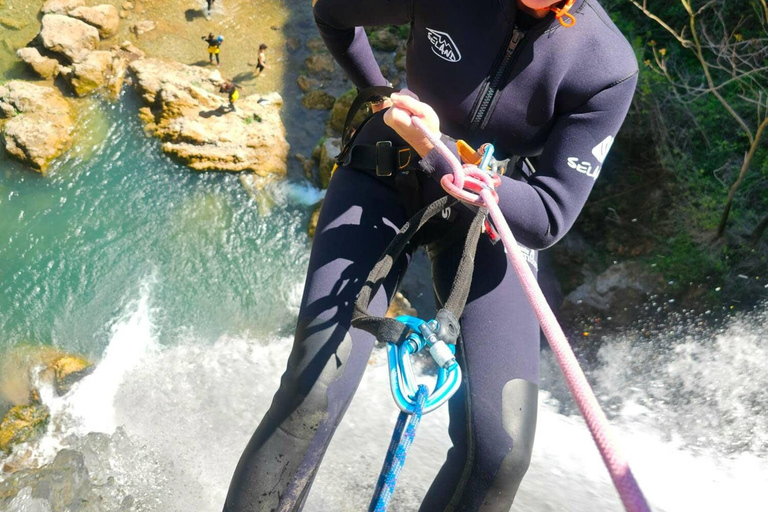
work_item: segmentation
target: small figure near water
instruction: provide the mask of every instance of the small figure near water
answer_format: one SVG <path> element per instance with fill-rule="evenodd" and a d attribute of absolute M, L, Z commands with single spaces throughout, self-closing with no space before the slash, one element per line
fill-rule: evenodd
<path fill-rule="evenodd" d="M 220 47 L 224 39 L 222 35 L 217 36 L 219 37 L 214 37 L 213 33 L 209 33 L 208 36 L 203 36 L 200 38 L 208 43 L 209 61 L 212 65 L 214 56 L 216 57 L 217 66 L 220 66 Z"/>
<path fill-rule="evenodd" d="M 266 66 L 266 59 L 265 50 L 268 48 L 266 44 L 262 43 L 259 47 L 258 58 L 257 65 L 256 65 L 258 72 L 257 76 L 261 76 Z"/>
<path fill-rule="evenodd" d="M 219 91 L 223 93 L 228 93 L 230 111 L 236 111 L 235 102 L 240 98 L 240 90 L 243 88 L 231 81 L 225 81 L 220 87 Z"/>

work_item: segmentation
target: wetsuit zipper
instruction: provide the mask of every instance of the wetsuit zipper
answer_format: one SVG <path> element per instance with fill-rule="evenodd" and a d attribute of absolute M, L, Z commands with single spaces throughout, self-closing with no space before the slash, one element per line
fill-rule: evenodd
<path fill-rule="evenodd" d="M 476 102 L 469 118 L 470 119 L 469 128 L 472 133 L 485 127 L 488 118 L 493 109 L 491 108 L 495 103 L 500 88 L 503 84 L 510 71 L 516 55 L 516 51 L 525 37 L 525 33 L 521 30 L 515 27 L 506 49 L 497 66 L 489 74 L 481 88 L 481 93 L 477 96 L 480 100 Z"/>

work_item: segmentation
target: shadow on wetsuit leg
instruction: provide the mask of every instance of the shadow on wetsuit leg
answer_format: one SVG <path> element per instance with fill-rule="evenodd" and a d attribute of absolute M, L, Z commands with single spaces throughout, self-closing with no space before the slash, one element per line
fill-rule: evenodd
<path fill-rule="evenodd" d="M 295 511 L 300 509 L 335 429 L 344 414 L 365 370 L 375 339 L 366 332 L 349 328 L 355 299 L 368 274 L 398 229 L 407 219 L 394 191 L 366 174 L 340 167 L 332 180 L 318 221 L 293 348 L 279 388 L 268 411 L 248 443 L 235 471 L 224 508 L 225 512 Z M 371 311 L 382 316 L 401 276 L 407 267 L 406 257 L 398 262 L 371 305 Z"/>
<path fill-rule="evenodd" d="M 422 503 L 421 512 L 453 511 L 482 512 L 509 512 L 521 481 L 529 465 L 535 431 L 538 393 L 539 327 L 535 316 L 513 270 L 509 264 L 501 244 L 493 245 L 483 236 L 479 243 L 470 295 L 461 320 L 462 337 L 457 350 L 464 377 L 461 390 L 449 402 L 450 423 L 449 432 L 453 445 L 448 452 L 446 460 Z M 436 296 L 442 303 L 447 296 L 463 248 L 458 244 L 443 250 L 432 258 Z"/>

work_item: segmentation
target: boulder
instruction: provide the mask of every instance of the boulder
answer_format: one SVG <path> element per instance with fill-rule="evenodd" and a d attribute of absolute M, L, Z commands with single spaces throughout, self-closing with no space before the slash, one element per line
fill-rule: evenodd
<path fill-rule="evenodd" d="M 138 37 L 148 32 L 152 31 L 156 29 L 156 25 L 154 21 L 150 20 L 143 20 L 145 21 L 140 21 L 131 26 L 131 31 Z"/>
<path fill-rule="evenodd" d="M 301 41 L 298 37 L 292 36 L 294 37 L 288 37 L 286 40 L 286 47 L 289 52 L 293 52 L 297 50 L 301 45 Z"/>
<path fill-rule="evenodd" d="M 42 28 L 39 37 L 46 49 L 65 56 L 71 62 L 76 63 L 82 61 L 93 51 L 97 48 L 99 41 L 99 31 L 94 27 L 77 19 L 55 14 L 46 14 L 42 20 Z"/>
<path fill-rule="evenodd" d="M 162 150 L 194 170 L 252 171 L 261 176 L 286 174 L 289 146 L 285 138 L 285 129 L 279 114 L 283 101 L 279 94 L 273 93 L 264 96 L 254 95 L 240 98 L 234 110 L 230 109 L 227 98 L 218 92 L 222 79 L 217 71 L 156 59 L 138 59 L 129 66 L 135 75 L 139 91 L 149 107 L 142 115 L 148 131 L 163 141 Z"/>
<path fill-rule="evenodd" d="M 72 10 L 85 5 L 85 0 L 47 0 L 43 5 L 41 9 L 41 14 L 50 14 L 67 15 Z"/>
<path fill-rule="evenodd" d="M 321 87 L 321 83 L 319 79 L 311 78 L 305 75 L 300 75 L 297 79 L 297 83 L 300 89 L 305 93 L 318 88 Z"/>
<path fill-rule="evenodd" d="M 335 162 L 335 159 L 339 154 L 341 150 L 341 138 L 326 138 L 320 147 L 320 154 L 318 176 L 320 181 L 320 185 L 324 190 L 328 187 Z"/>
<path fill-rule="evenodd" d="M 71 144 L 74 118 L 71 106 L 57 89 L 20 81 L 12 81 L 0 87 L 0 118 L 8 118 L 3 127 L 2 136 L 6 150 L 10 155 L 44 174 L 51 160 L 63 153 Z"/>
<path fill-rule="evenodd" d="M 306 45 L 307 49 L 312 53 L 327 53 L 327 48 L 324 42 L 321 38 L 317 37 L 307 39 Z"/>
<path fill-rule="evenodd" d="M 73 385 L 91 373 L 95 368 L 91 362 L 81 357 L 70 355 L 65 355 L 55 360 L 50 367 L 53 371 L 54 375 L 54 386 L 58 395 L 63 396 L 71 389 Z"/>
<path fill-rule="evenodd" d="M 18 57 L 25 62 L 43 79 L 49 79 L 53 78 L 59 74 L 59 63 L 54 59 L 42 56 L 37 48 L 31 47 L 20 48 L 16 53 Z"/>
<path fill-rule="evenodd" d="M 412 307 L 410 302 L 402 293 L 398 291 L 393 298 L 385 315 L 388 318 L 395 318 L 402 315 L 405 315 L 417 317 L 418 313 L 416 309 Z"/>
<path fill-rule="evenodd" d="M 330 128 L 335 132 L 341 134 L 343 130 L 347 115 L 352 104 L 357 95 L 357 90 L 352 88 L 341 95 L 336 99 L 332 108 L 329 124 Z M 366 108 L 361 108 L 353 120 L 352 125 L 356 126 L 371 112 Z"/>
<path fill-rule="evenodd" d="M 302 99 L 302 105 L 306 108 L 314 110 L 331 110 L 335 102 L 335 98 L 327 92 L 320 90 L 312 90 L 306 94 Z"/>
<path fill-rule="evenodd" d="M 406 53 L 407 53 L 405 44 L 398 48 L 394 58 L 394 64 L 396 68 L 400 71 L 406 71 Z"/>
<path fill-rule="evenodd" d="M 641 305 L 650 295 L 659 291 L 663 285 L 663 280 L 660 275 L 649 271 L 648 267 L 637 261 L 628 261 L 613 265 L 600 274 L 589 279 L 566 296 L 562 308 L 563 313 L 567 316 L 594 315 L 611 316 L 617 324 L 629 322 L 634 316 L 634 310 Z"/>
<path fill-rule="evenodd" d="M 307 233 L 310 239 L 313 239 L 315 235 L 320 212 L 321 211 L 323 202 L 321 200 L 314 208 L 310 216 L 308 223 L 307 229 Z"/>
<path fill-rule="evenodd" d="M 372 48 L 383 51 L 390 52 L 394 51 L 397 49 L 399 42 L 397 36 L 386 27 L 380 27 L 382 28 L 375 29 L 368 37 Z"/>
<path fill-rule="evenodd" d="M 14 447 L 19 444 L 30 441 L 44 433 L 50 418 L 50 412 L 47 406 L 40 404 L 33 404 L 13 407 L 5 416 L 0 424 L 0 452 L 6 455 L 10 454 Z"/>
<path fill-rule="evenodd" d="M 94 512 L 106 510 L 118 512 L 127 512 L 135 508 L 120 506 L 116 503 L 105 503 L 104 496 L 115 491 L 113 477 L 109 477 L 104 484 L 97 486 L 90 476 L 83 453 L 70 449 L 63 449 L 57 453 L 52 463 L 43 467 L 23 469 L 13 473 L 0 482 L 0 505 L 10 505 L 10 510 L 30 512 Z M 100 434 L 90 433 L 89 437 Z"/>
<path fill-rule="evenodd" d="M 83 21 L 97 28 L 101 38 L 105 39 L 113 36 L 118 32 L 120 19 L 117 8 L 112 5 L 99 5 L 94 7 L 79 7 L 70 11 L 69 16 Z"/>
<path fill-rule="evenodd" d="M 305 64 L 308 74 L 324 78 L 330 78 L 335 68 L 335 63 L 331 55 L 327 54 L 315 54 L 310 56 L 305 60 Z"/>
<path fill-rule="evenodd" d="M 93 51 L 85 59 L 80 62 L 76 63 L 72 66 L 72 75 L 71 84 L 76 94 L 81 97 L 85 96 L 107 85 L 111 72 L 113 56 L 112 52 L 106 51 Z"/>
<path fill-rule="evenodd" d="M 10 17 L 0 17 L 0 25 L 8 29 L 13 30 L 20 30 L 25 27 L 28 23 L 25 21 Z"/>

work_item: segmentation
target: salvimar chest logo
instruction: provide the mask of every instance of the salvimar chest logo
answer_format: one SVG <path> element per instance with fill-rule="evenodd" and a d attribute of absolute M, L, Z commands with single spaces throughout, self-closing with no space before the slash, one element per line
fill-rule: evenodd
<path fill-rule="evenodd" d="M 431 44 L 432 51 L 438 56 L 443 59 L 450 62 L 457 62 L 461 60 L 461 53 L 449 34 L 439 31 L 427 28 L 427 37 Z"/>

